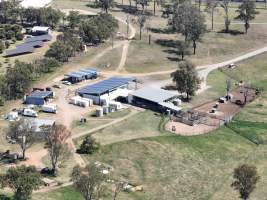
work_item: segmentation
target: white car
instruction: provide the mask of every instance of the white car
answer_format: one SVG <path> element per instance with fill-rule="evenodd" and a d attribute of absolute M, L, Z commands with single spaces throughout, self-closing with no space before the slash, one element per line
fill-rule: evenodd
<path fill-rule="evenodd" d="M 237 66 L 233 63 L 232 63 L 230 64 L 229 64 L 228 68 L 233 69 Z"/>
<path fill-rule="evenodd" d="M 66 85 L 70 85 L 72 84 L 68 81 L 63 81 L 62 83 Z"/>

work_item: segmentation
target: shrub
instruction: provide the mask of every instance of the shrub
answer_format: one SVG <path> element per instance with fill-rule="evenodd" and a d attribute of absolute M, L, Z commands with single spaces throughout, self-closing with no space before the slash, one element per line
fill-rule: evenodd
<path fill-rule="evenodd" d="M 89 135 L 90 136 L 86 136 L 86 137 L 83 141 L 80 147 L 77 151 L 77 153 L 82 154 L 91 154 L 98 150 L 99 146 L 97 142 L 96 144 L 96 141 Z"/>

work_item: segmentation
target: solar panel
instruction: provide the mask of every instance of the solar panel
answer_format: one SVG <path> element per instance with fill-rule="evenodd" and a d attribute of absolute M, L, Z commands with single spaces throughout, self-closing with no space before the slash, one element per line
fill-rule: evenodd
<path fill-rule="evenodd" d="M 6 56 L 12 56 L 28 53 L 33 53 L 34 51 L 34 47 L 30 46 L 22 46 L 18 47 L 16 49 L 6 50 L 5 55 Z"/>
<path fill-rule="evenodd" d="M 29 95 L 29 97 L 40 98 L 45 98 L 51 95 L 52 95 L 53 92 L 51 91 L 35 91 Z"/>
<path fill-rule="evenodd" d="M 25 47 L 30 46 L 37 48 L 38 47 L 42 47 L 44 43 L 41 41 L 35 41 L 33 42 L 23 43 L 16 46 L 18 49 L 18 47 L 22 47 L 27 46 Z"/>
<path fill-rule="evenodd" d="M 76 78 L 81 78 L 84 77 L 80 74 L 77 74 L 73 72 L 65 75 L 66 76 Z"/>
<path fill-rule="evenodd" d="M 38 41 L 51 41 L 52 40 L 52 36 L 47 34 L 46 35 L 36 36 L 29 38 L 26 39 L 25 42 L 26 43 Z"/>
<path fill-rule="evenodd" d="M 101 94 L 109 91 L 127 84 L 131 81 L 136 80 L 133 78 L 117 77 L 113 77 L 106 80 L 104 80 L 100 82 L 81 88 L 78 92 L 81 94 L 96 94 L 100 95 Z"/>

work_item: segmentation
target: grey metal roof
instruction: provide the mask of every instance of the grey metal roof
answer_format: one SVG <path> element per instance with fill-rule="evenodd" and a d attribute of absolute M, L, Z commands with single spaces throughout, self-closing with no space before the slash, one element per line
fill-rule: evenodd
<path fill-rule="evenodd" d="M 20 46 L 22 47 L 18 47 L 14 49 L 8 50 L 5 51 L 5 56 L 12 56 L 28 53 L 33 53 L 34 51 L 34 47 L 30 46 Z"/>
<path fill-rule="evenodd" d="M 35 91 L 31 93 L 28 97 L 37 98 L 45 98 L 51 95 L 52 95 L 53 92 L 51 91 Z"/>
<path fill-rule="evenodd" d="M 52 40 L 52 36 L 48 34 L 44 35 L 36 36 L 29 38 L 28 37 L 25 41 L 25 43 L 33 42 L 38 41 L 51 41 Z"/>
<path fill-rule="evenodd" d="M 172 93 L 162 89 L 158 89 L 150 87 L 144 87 L 142 88 L 137 90 L 131 93 L 132 96 L 134 96 L 151 101 L 156 103 L 160 103 L 172 98 L 178 96 Z"/>
<path fill-rule="evenodd" d="M 16 46 L 16 48 L 27 47 L 31 46 L 29 47 L 36 47 L 34 48 L 38 47 L 42 47 L 44 43 L 42 42 L 44 41 L 35 41 L 33 42 L 23 43 Z"/>
<path fill-rule="evenodd" d="M 125 77 L 114 77 L 107 79 L 91 85 L 89 85 L 80 89 L 78 92 L 80 94 L 95 94 L 99 95 L 107 92 L 122 86 L 127 84 L 130 82 L 135 80 L 135 78 Z"/>
<path fill-rule="evenodd" d="M 65 76 L 77 78 L 83 78 L 85 76 L 92 76 L 96 74 L 97 73 L 96 70 L 86 69 L 81 69 L 83 70 L 76 71 L 66 74 L 65 75 Z"/>

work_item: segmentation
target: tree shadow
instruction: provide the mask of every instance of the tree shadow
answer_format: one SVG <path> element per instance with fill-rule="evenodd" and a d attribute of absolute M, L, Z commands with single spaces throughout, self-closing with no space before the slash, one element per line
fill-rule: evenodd
<path fill-rule="evenodd" d="M 227 32 L 224 30 L 222 30 L 217 33 L 222 33 L 229 34 L 234 36 L 244 34 L 244 32 L 243 31 L 235 30 L 230 30 Z"/>
<path fill-rule="evenodd" d="M 91 8 L 96 9 L 101 7 L 97 4 L 92 2 L 87 4 L 86 3 L 86 7 L 87 7 Z"/>
<path fill-rule="evenodd" d="M 182 44 L 182 41 L 177 40 L 163 39 L 159 39 L 155 41 L 155 43 L 162 46 L 168 48 L 163 50 L 163 52 L 164 52 L 170 55 L 170 56 L 166 57 L 171 61 L 178 62 L 182 61 L 181 56 L 181 54 L 179 50 Z M 190 53 L 188 50 L 184 52 L 184 55 L 190 55 Z M 174 55 L 176 56 L 171 56 Z"/>
<path fill-rule="evenodd" d="M 167 28 L 149 28 L 150 31 L 154 33 L 167 34 L 173 34 L 176 32 L 172 29 L 174 28 L 169 27 Z"/>

